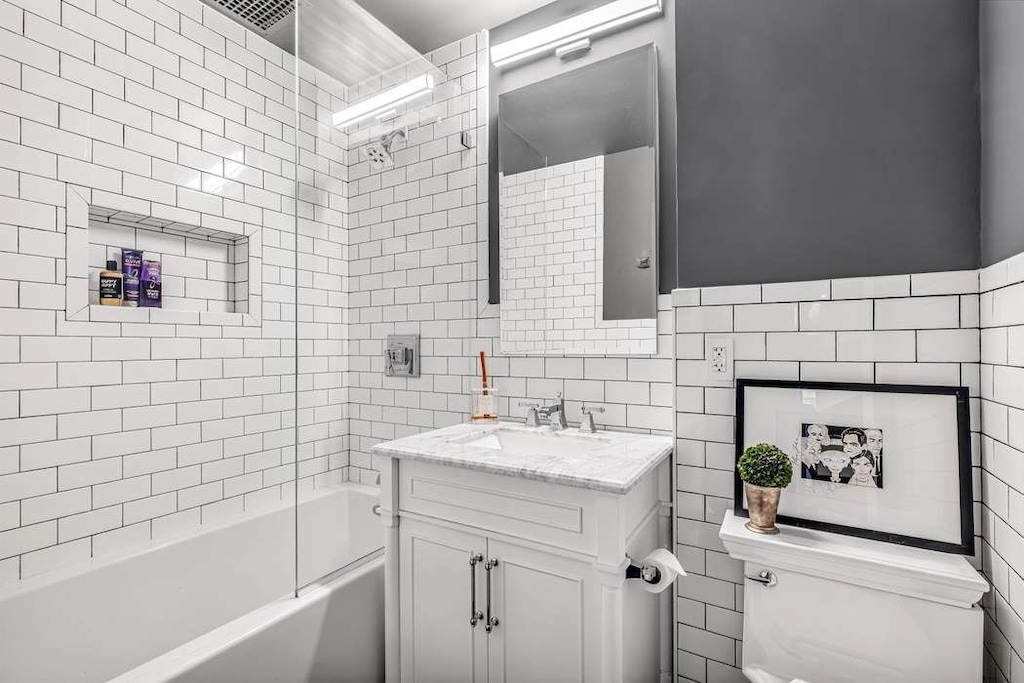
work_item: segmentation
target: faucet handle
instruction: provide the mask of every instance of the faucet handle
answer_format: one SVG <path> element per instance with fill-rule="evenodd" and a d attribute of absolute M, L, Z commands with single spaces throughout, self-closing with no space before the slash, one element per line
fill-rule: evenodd
<path fill-rule="evenodd" d="M 594 433 L 597 431 L 593 417 L 593 413 L 605 413 L 605 407 L 589 407 L 584 404 L 581 409 L 582 417 L 579 430 L 582 433 Z"/>
<path fill-rule="evenodd" d="M 525 407 L 528 409 L 525 421 L 526 426 L 531 427 L 537 427 L 540 425 L 538 412 L 539 404 L 534 402 L 521 401 L 517 404 L 521 407 Z"/>

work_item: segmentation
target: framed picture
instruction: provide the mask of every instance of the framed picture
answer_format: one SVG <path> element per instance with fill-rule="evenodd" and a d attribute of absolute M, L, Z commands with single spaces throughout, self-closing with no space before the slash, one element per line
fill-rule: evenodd
<path fill-rule="evenodd" d="M 736 461 L 747 447 L 760 443 L 774 444 L 789 455 L 793 465 L 793 479 L 780 498 L 778 523 L 970 556 L 974 553 L 974 535 L 968 389 L 962 387 L 894 385 L 737 379 L 736 416 Z M 735 514 L 748 517 L 741 479 L 735 474 Z"/>

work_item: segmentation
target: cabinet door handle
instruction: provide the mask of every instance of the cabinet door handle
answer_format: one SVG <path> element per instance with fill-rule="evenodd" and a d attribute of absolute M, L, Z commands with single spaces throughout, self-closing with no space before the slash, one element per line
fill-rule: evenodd
<path fill-rule="evenodd" d="M 484 616 L 482 612 L 478 611 L 476 607 L 476 565 L 484 559 L 482 554 L 478 553 L 471 553 L 469 558 L 470 570 L 471 613 L 470 623 L 471 627 L 475 627 L 479 621 Z"/>
<path fill-rule="evenodd" d="M 499 624 L 499 620 L 496 616 L 492 616 L 492 585 L 491 570 L 499 564 L 497 558 L 491 558 L 485 563 L 486 577 L 486 614 L 485 631 L 489 633 Z"/>

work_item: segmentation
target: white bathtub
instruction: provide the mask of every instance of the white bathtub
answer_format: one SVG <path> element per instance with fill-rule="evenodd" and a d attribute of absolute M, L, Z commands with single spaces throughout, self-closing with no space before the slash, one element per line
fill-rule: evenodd
<path fill-rule="evenodd" d="M 382 680 L 383 655 L 383 529 L 371 510 L 377 501 L 377 489 L 349 484 L 312 495 L 299 506 L 300 584 L 306 584 L 342 567 L 360 565 L 356 569 L 337 573 L 294 598 L 295 564 L 295 516 L 292 507 L 283 507 L 121 558 L 101 561 L 33 578 L 0 592 L 0 682 L 105 681 L 123 675 L 124 682 L 172 680 L 221 681 Z"/>

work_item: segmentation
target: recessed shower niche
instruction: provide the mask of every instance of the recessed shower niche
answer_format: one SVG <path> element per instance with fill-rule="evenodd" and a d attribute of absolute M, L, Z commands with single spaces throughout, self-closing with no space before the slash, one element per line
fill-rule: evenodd
<path fill-rule="evenodd" d="M 176 322 L 215 322 L 219 324 L 258 324 L 261 304 L 260 279 L 261 254 L 257 226 L 226 220 L 216 226 L 196 224 L 86 203 L 74 190 L 69 190 L 67 230 L 67 314 L 69 320 Z M 141 252 L 144 260 L 159 263 L 161 294 L 159 307 L 101 306 L 99 302 L 99 276 L 109 261 L 115 261 L 123 274 L 122 252 L 125 248 Z"/>
<path fill-rule="evenodd" d="M 98 275 L 108 260 L 117 260 L 122 273 L 125 265 L 121 262 L 122 249 L 133 249 L 144 253 L 144 258 L 161 263 L 162 293 L 162 308 L 219 312 L 248 312 L 248 237 L 94 206 L 89 207 L 89 270 L 90 304 L 99 304 Z"/>

